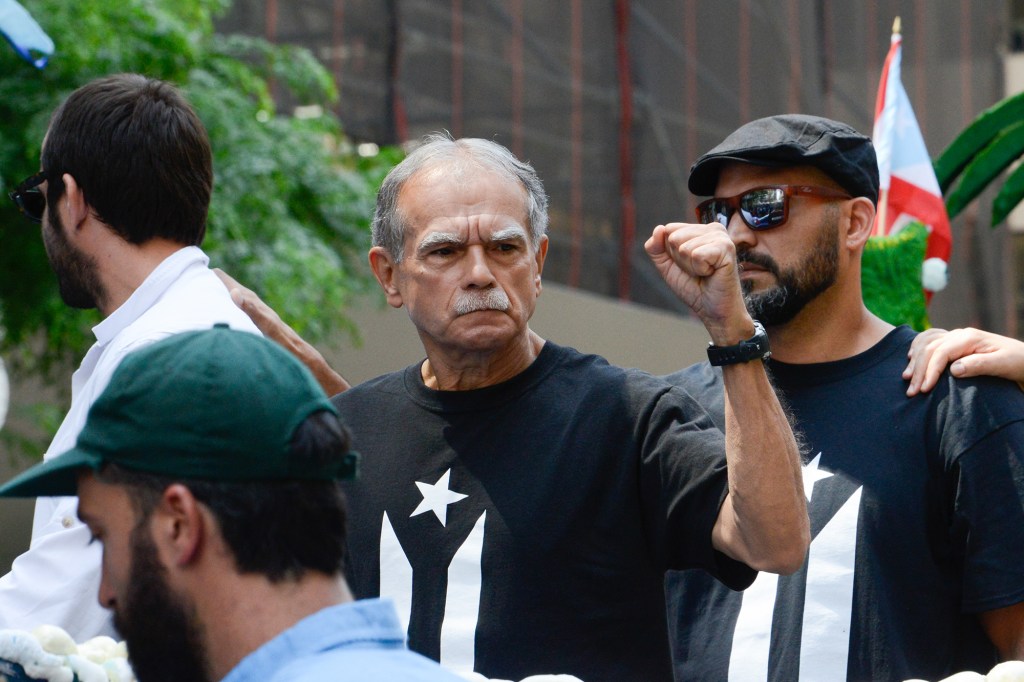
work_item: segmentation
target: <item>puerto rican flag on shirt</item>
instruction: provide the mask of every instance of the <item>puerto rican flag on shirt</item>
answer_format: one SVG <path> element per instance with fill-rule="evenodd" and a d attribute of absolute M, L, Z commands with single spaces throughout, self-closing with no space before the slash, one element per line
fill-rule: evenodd
<path fill-rule="evenodd" d="M 937 258 L 946 264 L 950 256 L 952 241 L 949 220 L 932 164 L 909 99 L 901 81 L 901 36 L 897 27 L 892 35 L 891 46 L 884 65 L 875 110 L 875 121 L 872 135 L 878 161 L 880 180 L 880 193 L 874 235 L 887 235 L 896 233 L 906 225 L 916 220 L 926 224 L 930 232 L 925 259 Z"/>

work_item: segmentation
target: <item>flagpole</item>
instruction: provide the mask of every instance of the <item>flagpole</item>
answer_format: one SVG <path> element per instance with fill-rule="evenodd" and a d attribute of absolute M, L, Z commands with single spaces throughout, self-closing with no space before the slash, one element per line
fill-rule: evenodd
<path fill-rule="evenodd" d="M 875 222 L 873 233 L 874 236 L 881 236 L 885 234 L 888 198 L 888 188 L 881 188 L 878 199 L 878 211 Z M 892 37 L 900 36 L 901 31 L 901 20 L 900 16 L 896 16 L 893 23 L 892 30 Z"/>
<path fill-rule="evenodd" d="M 888 197 L 888 190 L 884 188 L 879 190 L 878 203 L 878 211 L 872 236 L 884 236 L 884 229 L 886 217 L 886 209 Z"/>

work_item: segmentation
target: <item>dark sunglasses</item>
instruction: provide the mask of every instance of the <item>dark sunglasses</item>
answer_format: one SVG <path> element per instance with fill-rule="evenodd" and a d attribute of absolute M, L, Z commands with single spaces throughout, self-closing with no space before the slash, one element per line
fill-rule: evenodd
<path fill-rule="evenodd" d="M 696 207 L 696 215 L 699 223 L 705 224 L 717 222 L 727 226 L 734 212 L 738 210 L 743 221 L 752 230 L 765 230 L 777 227 L 785 223 L 788 218 L 789 206 L 789 198 L 793 196 L 812 196 L 827 199 L 852 199 L 846 192 L 824 187 L 803 185 L 780 185 L 754 188 L 732 197 L 715 197 L 704 201 Z"/>
<path fill-rule="evenodd" d="M 46 207 L 46 197 L 38 187 L 49 178 L 45 170 L 31 176 L 20 183 L 15 190 L 9 193 L 9 197 L 16 205 L 21 213 L 30 220 L 37 223 L 42 222 L 43 213 Z"/>

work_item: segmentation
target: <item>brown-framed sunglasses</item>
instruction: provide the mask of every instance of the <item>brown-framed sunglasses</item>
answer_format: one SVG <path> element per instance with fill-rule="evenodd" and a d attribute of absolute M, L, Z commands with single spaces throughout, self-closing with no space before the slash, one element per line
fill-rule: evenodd
<path fill-rule="evenodd" d="M 783 225 L 788 218 L 790 196 L 807 196 L 828 199 L 852 199 L 850 195 L 842 191 L 820 186 L 806 185 L 776 185 L 755 188 L 731 197 L 714 197 L 701 202 L 696 208 L 697 221 L 703 224 L 718 222 L 727 226 L 733 213 L 738 210 L 744 223 L 752 230 L 767 230 Z"/>

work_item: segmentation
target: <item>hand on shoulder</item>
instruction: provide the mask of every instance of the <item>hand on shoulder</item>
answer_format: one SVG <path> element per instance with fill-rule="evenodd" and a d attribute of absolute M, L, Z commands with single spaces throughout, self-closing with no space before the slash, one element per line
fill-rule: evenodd
<path fill-rule="evenodd" d="M 351 385 L 330 366 L 320 352 L 297 333 L 268 305 L 253 291 L 245 287 L 219 268 L 214 268 L 214 272 L 229 291 L 233 302 L 249 317 L 264 336 L 274 341 L 283 347 L 309 368 L 328 396 L 333 396 L 348 389 Z"/>
<path fill-rule="evenodd" d="M 908 353 L 908 364 L 902 376 L 909 381 L 907 395 L 911 396 L 930 391 L 936 384 L 943 370 L 948 366 L 953 377 L 996 376 L 1020 383 L 1024 382 L 1024 342 L 1008 337 L 972 328 L 950 330 L 931 329 L 921 333 L 915 338 Z"/>

